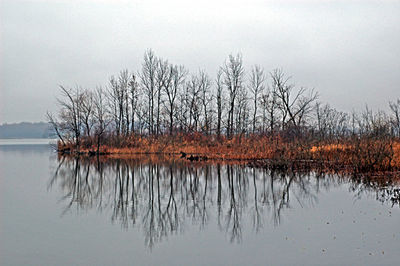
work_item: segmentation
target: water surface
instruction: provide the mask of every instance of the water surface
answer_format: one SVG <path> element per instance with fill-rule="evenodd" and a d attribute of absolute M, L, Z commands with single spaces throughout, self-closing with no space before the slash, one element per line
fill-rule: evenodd
<path fill-rule="evenodd" d="M 400 233 L 399 187 L 397 182 L 392 182 L 305 173 L 280 173 L 234 165 L 199 165 L 173 160 L 95 160 L 58 158 L 48 144 L 25 145 L 0 145 L 0 265 L 7 265 L 133 265 L 261 265 L 272 264 L 301 265 L 330 265 L 334 264 L 361 265 L 397 265 L 399 259 Z"/>

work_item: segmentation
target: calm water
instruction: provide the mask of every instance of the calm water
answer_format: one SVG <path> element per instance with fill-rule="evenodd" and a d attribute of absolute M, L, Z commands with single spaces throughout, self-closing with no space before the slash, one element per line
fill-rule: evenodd
<path fill-rule="evenodd" d="M 23 144 L 8 142 L 9 146 L 0 144 L 0 265 L 241 265 L 399 265 L 400 229 L 399 186 L 395 184 L 311 174 L 279 173 L 236 166 L 216 165 L 198 166 L 180 162 L 164 162 L 136 160 L 123 161 L 119 160 L 98 161 L 58 159 L 48 144 L 33 143 Z"/>

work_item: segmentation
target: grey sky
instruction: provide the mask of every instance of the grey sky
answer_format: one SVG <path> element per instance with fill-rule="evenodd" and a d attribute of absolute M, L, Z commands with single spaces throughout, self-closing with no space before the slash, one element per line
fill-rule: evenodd
<path fill-rule="evenodd" d="M 320 100 L 329 103 L 341 110 L 349 111 L 353 108 L 361 109 L 366 102 L 373 108 L 386 109 L 388 101 L 400 97 L 400 1 L 213 1 L 209 0 L 192 2 L 186 1 L 113 1 L 100 0 L 84 1 L 44 1 L 0 0 L 0 123 L 44 120 L 46 110 L 55 110 L 55 98 L 59 92 L 58 85 L 92 87 L 106 84 L 109 76 L 123 69 L 139 70 L 145 49 L 152 48 L 158 56 L 164 57 L 177 64 L 184 64 L 193 72 L 200 68 L 206 70 L 212 76 L 230 53 L 242 52 L 246 67 L 256 63 L 270 70 L 279 67 L 292 76 L 297 85 L 318 89 L 320 93 Z"/>

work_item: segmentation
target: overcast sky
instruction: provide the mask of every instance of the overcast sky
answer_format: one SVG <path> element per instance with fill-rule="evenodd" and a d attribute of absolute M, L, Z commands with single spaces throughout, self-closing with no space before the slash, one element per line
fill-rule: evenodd
<path fill-rule="evenodd" d="M 386 109 L 388 101 L 400 98 L 400 1 L 221 1 L 213 0 L 191 1 L 157 1 L 79 0 L 38 0 L 34 1 L 0 0 L 0 122 L 44 121 L 46 110 L 55 111 L 55 98 L 59 92 L 58 84 L 70 87 L 81 85 L 88 88 L 106 84 L 109 76 L 123 69 L 139 70 L 145 49 L 152 48 L 157 55 L 177 64 L 183 64 L 193 72 L 204 68 L 212 77 L 229 54 L 241 52 L 246 68 L 254 64 L 260 64 L 268 71 L 278 67 L 293 77 L 296 85 L 314 88 L 320 92 L 320 101 L 327 102 L 343 111 L 362 108 L 366 102 L 375 109 Z"/>

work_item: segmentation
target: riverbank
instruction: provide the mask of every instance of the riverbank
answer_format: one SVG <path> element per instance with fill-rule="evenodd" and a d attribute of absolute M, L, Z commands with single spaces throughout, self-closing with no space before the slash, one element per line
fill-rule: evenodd
<path fill-rule="evenodd" d="M 357 138 L 331 141 L 285 141 L 278 137 L 259 136 L 255 137 L 242 137 L 238 136 L 231 139 L 217 138 L 213 136 L 192 135 L 185 136 L 131 137 L 101 145 L 98 150 L 96 145 L 92 145 L 93 141 L 83 141 L 78 149 L 73 143 L 64 145 L 59 141 L 57 147 L 60 155 L 67 155 L 129 157 L 135 155 L 159 155 L 172 156 L 190 161 L 218 160 L 251 162 L 255 166 L 272 165 L 278 167 L 288 167 L 294 163 L 302 165 L 318 165 L 323 168 L 336 169 L 349 169 L 360 172 L 389 171 L 400 171 L 400 141 L 391 139 L 378 140 L 374 139 L 361 139 Z"/>

